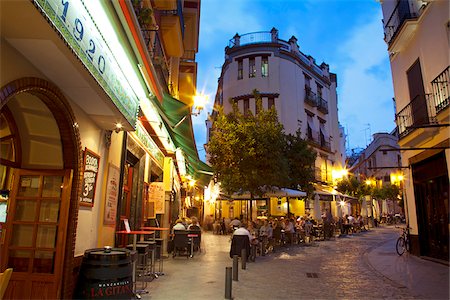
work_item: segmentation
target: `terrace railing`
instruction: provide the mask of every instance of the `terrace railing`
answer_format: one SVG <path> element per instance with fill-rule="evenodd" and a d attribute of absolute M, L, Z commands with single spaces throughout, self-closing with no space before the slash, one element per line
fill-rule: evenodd
<path fill-rule="evenodd" d="M 410 6 L 410 1 L 408 0 L 398 1 L 398 2 L 390 17 L 384 25 L 384 36 L 385 42 L 389 45 L 391 44 L 394 38 L 398 33 L 401 27 L 405 21 L 416 18 L 417 16 L 416 14 L 411 12 L 412 8 Z"/>

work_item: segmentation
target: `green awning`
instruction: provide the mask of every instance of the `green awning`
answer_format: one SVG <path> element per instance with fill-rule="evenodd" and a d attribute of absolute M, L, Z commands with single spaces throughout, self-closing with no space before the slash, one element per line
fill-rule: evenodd
<path fill-rule="evenodd" d="M 203 186 L 208 185 L 209 182 L 212 176 L 213 169 L 199 159 L 195 142 L 190 109 L 188 105 L 178 100 L 167 94 L 165 94 L 163 98 L 162 104 L 156 99 L 154 99 L 153 103 L 159 107 L 162 118 L 176 147 L 182 149 L 185 156 L 187 167 L 186 171 L 190 175 Z"/>

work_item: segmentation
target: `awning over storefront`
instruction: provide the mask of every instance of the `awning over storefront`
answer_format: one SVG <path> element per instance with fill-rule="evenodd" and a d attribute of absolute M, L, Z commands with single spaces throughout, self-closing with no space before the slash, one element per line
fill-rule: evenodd
<path fill-rule="evenodd" d="M 167 94 L 165 94 L 161 103 L 156 99 L 153 101 L 160 111 L 163 120 L 176 147 L 181 148 L 185 156 L 187 168 L 186 169 L 187 173 L 193 177 L 201 186 L 207 186 L 213 174 L 212 168 L 199 159 L 194 137 L 191 115 L 191 111 L 188 105 L 174 98 Z"/>
<path fill-rule="evenodd" d="M 298 198 L 305 197 L 307 194 L 303 191 L 285 188 L 281 188 L 273 187 L 265 193 L 260 197 L 255 195 L 251 198 L 250 194 L 251 193 L 247 192 L 240 194 L 236 193 L 230 196 L 221 195 L 221 198 L 228 200 L 250 200 L 250 199 L 254 200 L 267 199 L 273 197 L 279 197 Z"/>
<path fill-rule="evenodd" d="M 334 200 L 333 196 L 340 196 L 341 200 L 346 200 L 344 199 L 353 200 L 357 200 L 357 198 L 337 191 L 330 186 L 315 183 L 314 186 L 315 191 L 314 192 L 315 195 L 319 195 L 320 199 L 321 200 L 325 200 L 332 201 Z"/>

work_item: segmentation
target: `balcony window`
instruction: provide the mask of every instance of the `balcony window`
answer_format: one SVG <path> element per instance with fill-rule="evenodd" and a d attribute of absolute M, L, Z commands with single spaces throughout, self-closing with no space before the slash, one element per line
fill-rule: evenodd
<path fill-rule="evenodd" d="M 254 58 L 249 58 L 249 78 L 253 78 L 256 77 L 256 71 L 255 58 L 253 57 Z"/>
<path fill-rule="evenodd" d="M 306 90 L 311 90 L 311 77 L 304 73 L 305 87 Z"/>
<path fill-rule="evenodd" d="M 268 57 L 264 56 L 266 57 L 262 57 L 261 67 L 261 71 L 262 77 L 268 77 L 269 73 L 269 66 Z"/>
<path fill-rule="evenodd" d="M 242 60 L 238 60 L 238 80 L 244 79 L 243 78 L 243 62 Z"/>

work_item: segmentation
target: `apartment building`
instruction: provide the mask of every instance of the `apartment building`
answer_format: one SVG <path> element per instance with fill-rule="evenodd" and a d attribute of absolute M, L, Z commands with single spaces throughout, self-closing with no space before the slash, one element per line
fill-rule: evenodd
<path fill-rule="evenodd" d="M 263 109 L 275 107 L 279 118 L 287 134 L 293 134 L 300 128 L 303 137 L 317 152 L 317 158 L 315 163 L 316 175 L 316 181 L 325 184 L 332 184 L 332 170 L 343 169 L 345 158 L 343 131 L 338 122 L 337 101 L 337 75 L 330 72 L 329 67 L 326 63 L 317 64 L 313 57 L 302 52 L 294 35 L 288 41 L 280 39 L 278 30 L 274 28 L 269 32 L 255 32 L 241 35 L 237 34 L 229 41 L 229 45 L 225 49 L 225 60 L 219 80 L 215 102 L 215 106 L 223 106 L 225 113 L 229 113 L 232 109 L 231 101 L 236 102 L 241 112 L 246 113 L 247 111 L 256 112 L 255 101 L 252 90 L 258 90 L 262 98 Z M 215 111 L 207 123 L 208 132 L 211 128 Z M 325 191 L 323 195 L 332 195 Z"/>
<path fill-rule="evenodd" d="M 410 253 L 448 261 L 449 257 L 449 181 L 448 172 L 450 164 L 449 136 L 449 85 L 450 79 L 449 56 L 450 34 L 449 1 L 393 0 L 382 0 L 383 25 L 390 58 L 396 105 L 396 121 L 398 128 L 402 165 L 407 167 L 404 178 L 406 211 L 411 237 Z"/>

